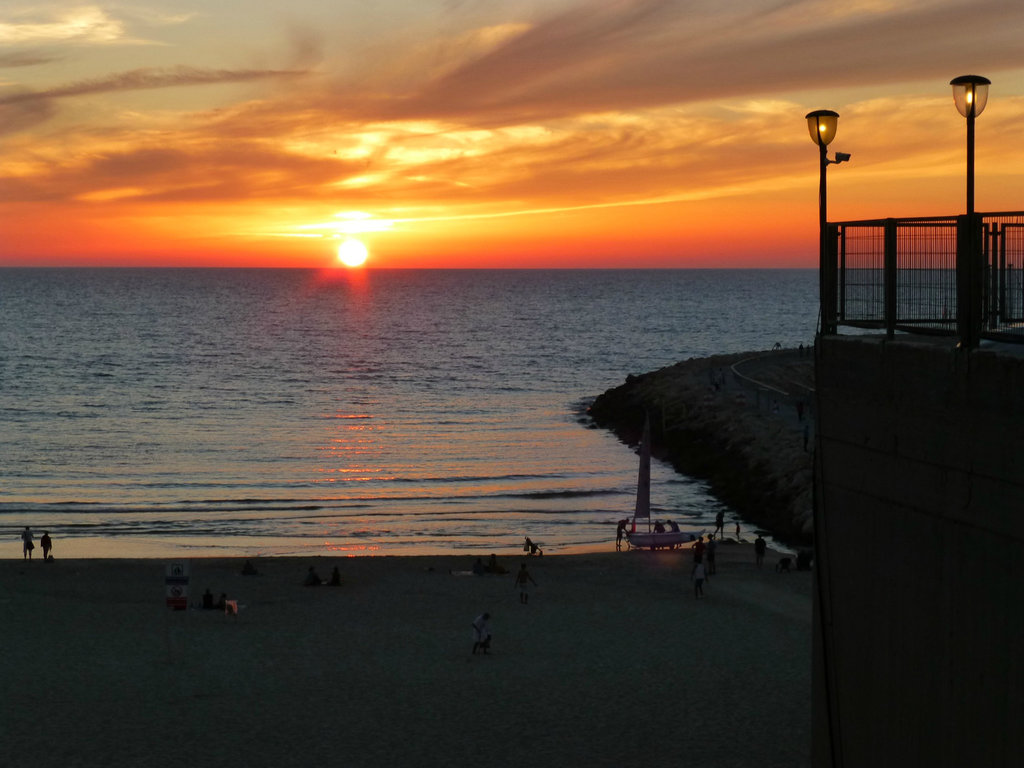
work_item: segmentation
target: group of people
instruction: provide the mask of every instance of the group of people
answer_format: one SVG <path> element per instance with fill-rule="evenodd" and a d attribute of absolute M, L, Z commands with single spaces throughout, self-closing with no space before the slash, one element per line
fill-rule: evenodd
<path fill-rule="evenodd" d="M 314 567 L 310 566 L 303 582 L 303 586 L 317 586 L 321 585 L 336 586 L 342 586 L 340 571 L 336 565 L 333 569 L 330 580 L 326 581 L 321 580 Z"/>
<path fill-rule="evenodd" d="M 489 623 L 490 615 L 487 611 L 476 617 L 472 622 L 473 636 L 472 654 L 476 654 L 479 649 L 486 655 L 490 649 L 491 635 Z M 537 584 L 527 569 L 525 561 L 514 576 L 513 586 L 519 590 L 520 603 L 524 605 L 528 604 L 529 600 L 530 585 L 536 586 Z"/>
<path fill-rule="evenodd" d="M 21 537 L 23 544 L 23 559 L 32 560 L 32 554 L 35 548 L 34 537 L 30 527 L 26 526 L 22 532 Z M 44 532 L 40 540 L 44 562 L 48 562 L 52 560 L 50 553 L 53 547 L 52 540 L 47 530 Z"/>

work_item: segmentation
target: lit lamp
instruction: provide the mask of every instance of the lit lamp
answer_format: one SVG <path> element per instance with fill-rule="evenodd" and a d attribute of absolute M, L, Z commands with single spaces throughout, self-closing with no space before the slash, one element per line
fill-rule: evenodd
<path fill-rule="evenodd" d="M 967 75 L 955 78 L 949 82 L 953 90 L 954 102 L 959 113 L 967 119 L 967 213 L 970 217 L 974 212 L 974 126 L 975 118 L 981 114 L 987 104 L 988 88 L 992 81 L 984 77 L 973 75 Z"/>
<path fill-rule="evenodd" d="M 834 295 L 832 288 L 834 282 L 830 278 L 836 267 L 827 257 L 827 196 L 826 171 L 828 163 L 841 163 L 850 159 L 850 154 L 837 152 L 833 161 L 827 158 L 827 147 L 835 137 L 837 131 L 838 113 L 830 110 L 817 110 L 807 114 L 806 118 L 811 139 L 819 148 L 819 299 L 821 310 L 821 333 L 835 333 Z"/>

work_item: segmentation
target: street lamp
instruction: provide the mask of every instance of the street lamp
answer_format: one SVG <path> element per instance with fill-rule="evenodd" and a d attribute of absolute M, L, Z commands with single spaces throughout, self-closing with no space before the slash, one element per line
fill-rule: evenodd
<path fill-rule="evenodd" d="M 835 333 L 834 289 L 835 281 L 831 278 L 837 266 L 828 260 L 826 168 L 829 163 L 841 163 L 850 159 L 850 154 L 837 152 L 833 161 L 827 157 L 827 148 L 837 133 L 838 113 L 830 110 L 817 110 L 807 114 L 806 118 L 811 139 L 819 148 L 819 300 L 821 312 L 821 330 L 822 334 Z"/>
<path fill-rule="evenodd" d="M 975 118 L 980 115 L 986 106 L 988 94 L 988 86 L 992 83 L 988 78 L 974 75 L 966 75 L 955 78 L 949 82 L 953 90 L 954 102 L 959 113 L 967 119 L 967 213 L 970 217 L 974 212 L 974 130 Z"/>

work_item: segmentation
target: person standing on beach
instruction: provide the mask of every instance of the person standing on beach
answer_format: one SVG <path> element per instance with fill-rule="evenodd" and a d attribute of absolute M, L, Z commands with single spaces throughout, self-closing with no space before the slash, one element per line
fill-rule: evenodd
<path fill-rule="evenodd" d="M 49 553 L 52 548 L 52 541 L 47 530 L 45 531 L 40 540 L 44 562 L 49 561 Z"/>
<path fill-rule="evenodd" d="M 754 544 L 756 565 L 759 569 L 763 566 L 763 562 L 766 550 L 766 541 L 760 533 L 755 540 Z"/>
<path fill-rule="evenodd" d="M 490 618 L 489 613 L 485 612 L 475 618 L 472 623 L 474 642 L 471 654 L 475 655 L 478 649 L 482 649 L 483 653 L 487 655 L 490 645 L 491 635 L 488 622 Z"/>
<path fill-rule="evenodd" d="M 691 579 L 694 583 L 694 593 L 696 599 L 703 599 L 703 586 L 706 576 L 704 564 L 698 560 L 695 564 L 691 573 Z"/>
<path fill-rule="evenodd" d="M 705 553 L 706 565 L 706 571 L 707 577 L 716 573 L 716 564 L 715 559 L 717 543 L 715 542 L 714 533 L 708 537 Z"/>
<path fill-rule="evenodd" d="M 702 536 L 699 536 L 692 547 L 693 559 L 695 563 L 700 563 L 703 561 L 703 557 L 706 547 Z"/>
<path fill-rule="evenodd" d="M 21 534 L 21 538 L 23 543 L 23 559 L 32 559 L 32 552 L 34 548 L 33 535 L 29 526 L 26 526 L 24 530 Z"/>
<path fill-rule="evenodd" d="M 533 583 L 536 587 L 536 583 L 526 568 L 526 564 L 522 563 L 519 571 L 515 577 L 514 586 L 518 586 L 520 593 L 520 604 L 528 604 L 529 596 L 529 584 Z"/>
<path fill-rule="evenodd" d="M 716 516 L 716 527 L 713 533 L 718 534 L 724 535 L 724 511 L 719 511 Z"/>

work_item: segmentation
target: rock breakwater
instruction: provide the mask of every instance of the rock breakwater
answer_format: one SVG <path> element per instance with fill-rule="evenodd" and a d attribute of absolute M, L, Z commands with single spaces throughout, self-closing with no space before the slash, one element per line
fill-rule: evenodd
<path fill-rule="evenodd" d="M 747 520 L 770 532 L 774 538 L 797 548 L 812 544 L 813 360 L 810 350 L 800 349 L 694 358 L 653 372 L 628 377 L 625 383 L 598 396 L 587 411 L 594 424 L 612 430 L 622 441 L 634 446 L 640 439 L 645 411 L 651 416 L 652 455 L 670 463 L 677 471 L 707 480 L 713 493 Z"/>

